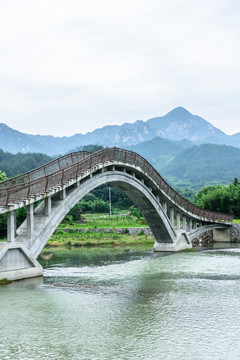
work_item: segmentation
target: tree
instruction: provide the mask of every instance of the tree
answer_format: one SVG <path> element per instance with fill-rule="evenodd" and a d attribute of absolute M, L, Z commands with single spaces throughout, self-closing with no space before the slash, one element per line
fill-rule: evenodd
<path fill-rule="evenodd" d="M 213 211 L 217 211 L 225 213 L 228 213 L 232 215 L 236 218 L 240 218 L 240 184 L 236 177 L 232 184 L 226 185 L 222 185 L 203 187 L 195 197 L 195 204 L 201 208 Z"/>
<path fill-rule="evenodd" d="M 6 180 L 7 180 L 7 176 L 6 175 L 3 171 L 0 170 L 0 182 Z"/>
<path fill-rule="evenodd" d="M 233 183 L 233 185 L 237 186 L 239 183 L 239 181 L 237 177 L 235 177 Z"/>
<path fill-rule="evenodd" d="M 83 147 L 83 151 L 95 152 L 100 150 L 104 148 L 102 145 L 96 145 L 90 144 L 88 145 L 84 145 Z"/>

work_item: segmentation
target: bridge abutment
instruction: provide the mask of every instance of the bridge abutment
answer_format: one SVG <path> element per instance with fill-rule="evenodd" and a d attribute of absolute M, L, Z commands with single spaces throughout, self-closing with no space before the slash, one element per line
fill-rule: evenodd
<path fill-rule="evenodd" d="M 230 234 L 230 228 L 226 228 L 228 229 L 213 229 L 213 241 L 216 242 L 229 242 L 231 241 Z"/>
<path fill-rule="evenodd" d="M 192 248 L 192 243 L 189 238 L 187 232 L 179 230 L 177 233 L 177 235 L 174 242 L 170 243 L 166 243 L 160 242 L 155 241 L 153 249 L 154 252 L 177 252 L 183 250 Z"/>
<path fill-rule="evenodd" d="M 34 277 L 43 276 L 43 269 L 36 259 L 32 256 L 23 243 L 15 242 L 10 242 L 0 243 L 0 280 L 5 278 L 12 281 L 25 279 Z"/>

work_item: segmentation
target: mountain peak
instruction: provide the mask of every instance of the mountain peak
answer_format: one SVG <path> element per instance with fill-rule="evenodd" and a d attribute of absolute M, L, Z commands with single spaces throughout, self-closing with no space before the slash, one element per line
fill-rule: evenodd
<path fill-rule="evenodd" d="M 183 107 L 179 106 L 175 108 L 166 114 L 167 115 L 172 114 L 176 114 L 180 115 L 178 114 L 185 115 L 192 115 L 188 110 Z"/>

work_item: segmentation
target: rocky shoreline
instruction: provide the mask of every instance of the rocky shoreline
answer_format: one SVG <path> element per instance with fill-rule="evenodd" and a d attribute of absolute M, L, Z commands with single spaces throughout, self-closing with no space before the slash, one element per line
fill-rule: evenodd
<path fill-rule="evenodd" d="M 94 233 L 99 233 L 103 232 L 108 233 L 127 234 L 134 235 L 152 235 L 152 234 L 151 230 L 147 227 L 130 227 L 126 228 L 59 228 L 55 230 L 54 234 L 61 232 L 72 233 L 85 233 L 83 232 L 91 233 L 96 232 Z M 213 243 L 213 232 L 211 231 L 207 231 L 206 233 L 202 234 L 197 237 L 192 241 L 194 245 L 200 244 L 205 245 L 209 245 Z M 232 225 L 230 229 L 230 237 L 232 242 L 239 242 L 240 240 L 240 224 L 232 224 Z"/>
<path fill-rule="evenodd" d="M 74 232 L 83 233 L 81 232 L 94 233 L 92 232 L 98 233 L 102 232 L 109 233 L 126 234 L 135 235 L 143 235 L 141 234 L 148 235 L 152 235 L 152 234 L 151 230 L 147 227 L 130 227 L 128 228 L 80 228 L 59 228 L 55 230 L 54 234 L 55 234 L 59 232 L 74 233 Z"/>

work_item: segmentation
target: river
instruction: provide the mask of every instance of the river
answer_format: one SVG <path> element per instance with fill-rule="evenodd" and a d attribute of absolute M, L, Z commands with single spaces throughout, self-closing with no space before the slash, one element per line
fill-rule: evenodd
<path fill-rule="evenodd" d="M 49 261 L 40 259 L 45 266 L 44 277 L 17 282 L 0 287 L 0 360 L 41 360 L 45 359 L 68 360 L 95 360 L 166 359 L 172 360 L 229 359 L 240 359 L 240 247 L 234 244 L 224 249 L 214 248 L 201 251 L 183 252 L 162 256 L 153 254 L 150 249 L 84 249 L 57 251 Z"/>

